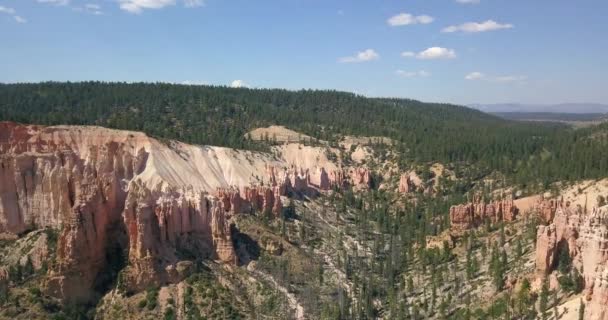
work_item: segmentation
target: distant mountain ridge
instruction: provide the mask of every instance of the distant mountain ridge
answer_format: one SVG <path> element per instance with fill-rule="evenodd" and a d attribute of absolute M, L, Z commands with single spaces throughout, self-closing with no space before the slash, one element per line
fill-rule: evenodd
<path fill-rule="evenodd" d="M 537 121 L 560 122 L 593 122 L 604 121 L 608 118 L 608 114 L 604 113 L 561 113 L 539 112 L 493 112 L 492 114 L 508 120 L 529 121 Z"/>
<path fill-rule="evenodd" d="M 584 113 L 588 114 L 599 113 L 608 113 L 608 104 L 590 103 L 572 103 L 550 104 L 530 104 L 508 103 L 501 103 L 499 104 L 470 104 L 471 107 L 485 112 L 492 113 L 517 112 L 536 113 Z"/>

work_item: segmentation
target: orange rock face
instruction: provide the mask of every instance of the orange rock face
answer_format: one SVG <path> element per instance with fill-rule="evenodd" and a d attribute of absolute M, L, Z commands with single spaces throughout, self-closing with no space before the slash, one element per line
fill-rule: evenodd
<path fill-rule="evenodd" d="M 478 198 L 472 202 L 465 204 L 450 207 L 450 220 L 452 228 L 459 230 L 464 230 L 478 227 L 488 218 L 493 224 L 500 221 L 515 221 L 518 211 L 513 202 L 512 198 L 486 203 Z"/>
<path fill-rule="evenodd" d="M 75 142 L 57 135 L 54 128 L 20 125 L 6 122 L 0 125 L 0 233 L 19 235 L 27 230 L 53 228 L 59 231 L 56 265 L 48 271 L 48 282 L 44 286 L 49 294 L 71 301 L 89 301 L 95 294 L 93 289 L 111 263 L 108 256 L 125 254 L 128 265 L 124 271 L 124 283 L 128 290 L 142 290 L 150 285 L 182 280 L 186 264 L 179 261 L 178 252 L 185 250 L 234 264 L 237 258 L 232 243 L 232 231 L 227 212 L 238 212 L 241 204 L 239 194 L 228 194 L 219 201 L 201 192 L 160 188 L 152 190 L 134 177 L 147 166 L 147 151 L 143 148 L 137 148 L 137 137 L 124 136 L 113 140 L 99 137 L 99 141 L 83 139 Z"/>
<path fill-rule="evenodd" d="M 553 273 L 558 266 L 558 257 L 560 250 L 567 250 L 571 258 L 573 267 L 578 269 L 584 280 L 586 295 L 590 301 L 587 305 L 585 319 L 606 319 L 608 312 L 608 229 L 606 223 L 608 216 L 606 209 L 593 209 L 591 213 L 585 213 L 582 207 L 573 207 L 567 204 L 557 206 L 553 222 L 546 226 L 539 226 L 537 233 L 536 260 L 536 269 L 540 278 Z"/>
<path fill-rule="evenodd" d="M 331 172 L 330 171 L 329 178 L 330 184 L 332 187 L 336 187 L 340 189 L 345 188 L 348 184 L 348 180 L 347 182 L 346 176 L 343 170 L 336 170 Z"/>
<path fill-rule="evenodd" d="M 557 209 L 564 206 L 563 199 L 559 200 L 553 199 L 541 199 L 535 203 L 534 207 L 534 211 L 536 211 L 539 217 L 543 223 L 548 224 L 552 222 L 555 216 Z"/>
<path fill-rule="evenodd" d="M 412 183 L 409 176 L 409 173 L 405 173 L 401 175 L 399 185 L 399 193 L 406 194 L 410 192 L 411 190 Z"/>
<path fill-rule="evenodd" d="M 351 182 L 353 187 L 358 188 L 362 188 L 364 189 L 371 188 L 372 184 L 372 177 L 371 172 L 369 169 L 365 168 L 353 168 L 350 172 L 350 176 Z"/>
<path fill-rule="evenodd" d="M 282 210 L 281 195 L 281 190 L 287 187 L 273 186 L 275 187 L 245 187 L 245 205 L 251 209 L 256 210 L 263 212 L 272 212 L 276 217 L 280 215 Z"/>

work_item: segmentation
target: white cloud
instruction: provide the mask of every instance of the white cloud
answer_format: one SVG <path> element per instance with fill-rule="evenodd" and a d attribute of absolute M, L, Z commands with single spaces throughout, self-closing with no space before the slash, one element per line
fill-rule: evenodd
<path fill-rule="evenodd" d="M 480 2 L 480 0 L 456 0 L 457 3 L 464 4 L 479 4 Z"/>
<path fill-rule="evenodd" d="M 64 6 L 69 4 L 70 0 L 37 0 L 37 2 L 41 3 L 45 3 L 55 5 Z"/>
<path fill-rule="evenodd" d="M 526 80 L 527 78 L 527 76 L 514 75 L 510 75 L 506 76 L 499 76 L 494 78 L 493 81 L 498 82 L 521 82 Z"/>
<path fill-rule="evenodd" d="M 528 76 L 516 75 L 494 76 L 488 76 L 480 72 L 471 72 L 465 76 L 465 79 L 473 81 L 480 80 L 491 82 L 506 83 L 518 82 L 522 82 L 526 80 Z"/>
<path fill-rule="evenodd" d="M 414 57 L 414 56 L 418 59 L 426 60 L 439 59 L 451 59 L 456 58 L 456 54 L 455 50 L 441 47 L 432 47 L 415 54 L 412 52 L 406 51 L 401 54 L 402 57 Z"/>
<path fill-rule="evenodd" d="M 137 13 L 135 14 L 141 13 L 145 9 L 160 9 L 169 6 L 175 5 L 176 1 L 174 0 L 118 0 L 121 9 L 127 11 L 131 13 Z"/>
<path fill-rule="evenodd" d="M 423 70 L 419 71 L 410 71 L 398 70 L 397 69 L 396 74 L 402 77 L 410 78 L 415 77 L 428 77 L 432 75 L 428 72 Z"/>
<path fill-rule="evenodd" d="M 204 0 L 184 0 L 184 6 L 188 8 L 200 7 L 205 5 Z"/>
<path fill-rule="evenodd" d="M 197 81 L 185 80 L 178 84 L 187 85 L 208 85 L 208 83 L 204 81 Z"/>
<path fill-rule="evenodd" d="M 1 6 L 0 7 L 0 14 L 6 14 L 12 16 L 14 20 L 18 23 L 27 23 L 27 20 L 24 18 L 16 14 L 16 10 L 12 8 Z"/>
<path fill-rule="evenodd" d="M 230 87 L 235 88 L 246 88 L 250 86 L 242 80 L 235 80 L 231 82 Z"/>
<path fill-rule="evenodd" d="M 11 8 L 0 6 L 0 13 L 4 13 L 8 14 L 13 15 L 15 14 L 15 10 L 12 8 Z"/>
<path fill-rule="evenodd" d="M 514 27 L 512 24 L 501 24 L 496 22 L 492 20 L 488 20 L 480 23 L 474 22 L 470 22 L 459 25 L 448 26 L 441 31 L 445 33 L 461 32 L 470 33 L 474 33 L 506 29 L 510 29 Z"/>
<path fill-rule="evenodd" d="M 428 24 L 433 22 L 434 18 L 430 16 L 426 15 L 420 15 L 416 16 L 408 13 L 401 13 L 388 19 L 387 22 L 390 26 L 400 26 L 418 24 Z"/>
<path fill-rule="evenodd" d="M 371 49 L 367 49 L 367 50 L 362 51 L 353 56 L 343 57 L 338 60 L 341 63 L 354 63 L 365 62 L 379 59 L 379 55 L 375 50 Z"/>
<path fill-rule="evenodd" d="M 104 13 L 103 12 L 100 5 L 92 3 L 86 3 L 82 8 L 78 7 L 73 8 L 74 11 L 83 12 L 96 15 L 101 15 Z"/>
<path fill-rule="evenodd" d="M 467 80 L 479 80 L 484 78 L 486 76 L 482 73 L 478 72 L 472 72 L 465 76 L 466 81 Z"/>
<path fill-rule="evenodd" d="M 161 9 L 169 6 L 173 6 L 177 4 L 178 0 L 118 0 L 121 9 L 126 11 L 132 13 L 138 14 L 147 9 Z M 204 0 L 179 0 L 185 7 L 190 8 L 199 7 L 204 6 L 205 3 Z"/>

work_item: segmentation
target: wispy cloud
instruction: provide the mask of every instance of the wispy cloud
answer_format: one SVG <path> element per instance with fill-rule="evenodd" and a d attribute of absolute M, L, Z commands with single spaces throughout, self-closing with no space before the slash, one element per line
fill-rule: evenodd
<path fill-rule="evenodd" d="M 24 18 L 18 15 L 17 14 L 15 9 L 8 7 L 0 6 L 0 14 L 6 14 L 12 16 L 14 20 L 18 23 L 27 23 L 27 20 Z"/>
<path fill-rule="evenodd" d="M 235 88 L 248 88 L 249 86 L 245 81 L 241 80 L 235 80 L 231 82 L 230 87 Z"/>
<path fill-rule="evenodd" d="M 483 73 L 479 72 L 471 72 L 465 76 L 465 79 L 471 81 L 485 81 L 503 83 L 523 82 L 527 80 L 527 76 L 519 75 L 513 75 L 493 76 L 489 76 Z"/>
<path fill-rule="evenodd" d="M 465 77 L 466 80 L 479 80 L 484 78 L 486 76 L 482 73 L 478 72 L 472 72 L 468 74 Z"/>
<path fill-rule="evenodd" d="M 407 78 L 420 77 L 428 77 L 432 75 L 428 72 L 423 70 L 417 71 L 411 71 L 397 70 L 395 73 L 400 76 L 403 77 Z"/>
<path fill-rule="evenodd" d="M 42 3 L 50 4 L 54 5 L 63 6 L 68 5 L 70 2 L 70 0 L 37 0 L 37 2 Z"/>
<path fill-rule="evenodd" d="M 0 6 L 0 13 L 11 14 L 9 15 L 14 15 L 16 11 L 12 8 L 11 8 Z"/>
<path fill-rule="evenodd" d="M 453 59 L 457 57 L 455 50 L 441 47 L 431 47 L 424 50 L 416 54 L 416 53 L 409 51 L 401 52 L 401 56 L 406 58 L 413 57 L 423 60 L 446 59 Z"/>
<path fill-rule="evenodd" d="M 184 0 L 184 6 L 188 8 L 200 7 L 205 5 L 204 1 L 202 0 Z"/>
<path fill-rule="evenodd" d="M 464 4 L 479 4 L 480 2 L 480 0 L 456 0 L 457 3 Z"/>
<path fill-rule="evenodd" d="M 366 50 L 359 52 L 352 56 L 343 57 L 338 60 L 341 63 L 357 63 L 370 61 L 379 59 L 379 55 L 375 50 L 371 49 L 366 49 Z"/>
<path fill-rule="evenodd" d="M 388 24 L 393 27 L 417 24 L 428 24 L 433 22 L 434 18 L 430 16 L 426 15 L 418 15 L 418 16 L 407 13 L 401 13 L 389 18 L 387 21 Z"/>
<path fill-rule="evenodd" d="M 177 4 L 179 0 L 118 0 L 120 8 L 125 11 L 136 14 L 140 14 L 143 10 L 152 9 L 161 9 L 169 6 L 173 6 Z M 184 7 L 191 8 L 204 6 L 205 3 L 204 0 L 180 0 Z"/>
<path fill-rule="evenodd" d="M 139 13 L 146 9 L 160 9 L 169 6 L 175 5 L 176 1 L 174 0 L 118 0 L 121 9 L 129 12 L 138 14 Z"/>
<path fill-rule="evenodd" d="M 527 80 L 527 76 L 517 75 L 510 75 L 506 76 L 499 76 L 494 78 L 493 81 L 498 82 L 522 82 L 526 80 Z"/>
<path fill-rule="evenodd" d="M 24 18 L 20 16 L 16 15 L 14 16 L 13 17 L 17 23 L 27 23 L 27 20 Z"/>
<path fill-rule="evenodd" d="M 443 29 L 442 32 L 447 33 L 461 32 L 468 33 L 475 33 L 491 31 L 499 30 L 504 29 L 510 29 L 514 27 L 512 24 L 504 24 L 498 23 L 492 20 L 488 20 L 480 23 L 474 22 L 470 22 L 459 25 L 455 25 L 449 26 Z"/>
<path fill-rule="evenodd" d="M 202 85 L 208 85 L 208 83 L 204 81 L 199 81 L 185 80 L 178 84 L 187 85 L 191 85 L 195 86 Z"/>

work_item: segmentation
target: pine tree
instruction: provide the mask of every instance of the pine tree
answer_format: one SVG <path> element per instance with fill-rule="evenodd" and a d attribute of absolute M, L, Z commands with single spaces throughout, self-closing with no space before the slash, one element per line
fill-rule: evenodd
<path fill-rule="evenodd" d="M 547 314 L 546 312 L 548 305 L 549 287 L 547 278 L 546 277 L 543 279 L 539 300 L 539 310 L 541 313 L 542 319 L 547 319 Z"/>

